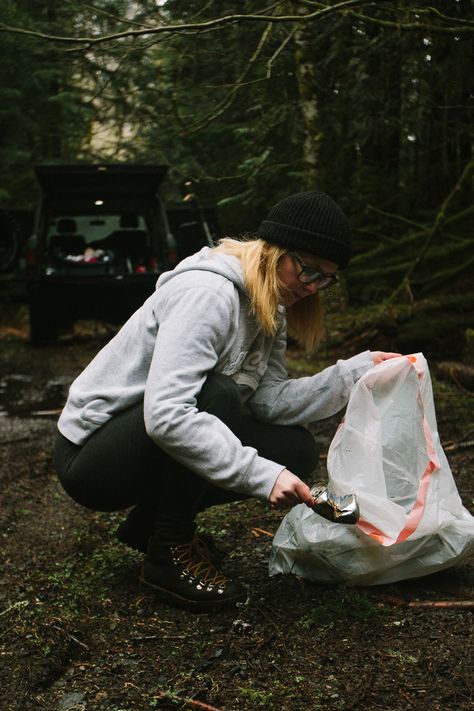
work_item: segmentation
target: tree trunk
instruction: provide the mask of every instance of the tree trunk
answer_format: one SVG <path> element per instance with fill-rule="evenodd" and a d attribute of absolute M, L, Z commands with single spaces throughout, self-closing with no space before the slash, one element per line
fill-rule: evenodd
<path fill-rule="evenodd" d="M 314 190 L 320 177 L 319 164 L 319 156 L 321 135 L 319 129 L 319 105 L 317 91 L 317 74 L 315 36 L 312 23 L 304 23 L 294 34 L 296 78 L 298 86 L 299 100 L 305 134 L 303 149 L 304 188 Z M 306 8 L 299 4 L 290 3 L 291 12 L 295 14 L 306 14 Z"/>

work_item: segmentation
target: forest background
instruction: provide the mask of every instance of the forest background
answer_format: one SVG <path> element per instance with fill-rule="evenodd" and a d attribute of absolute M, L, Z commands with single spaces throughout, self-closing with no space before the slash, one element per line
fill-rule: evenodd
<path fill-rule="evenodd" d="M 337 295 L 326 305 L 330 312 L 334 301 L 340 314 L 327 337 L 336 345 L 350 336 L 353 347 L 377 346 L 472 362 L 473 254 L 472 230 L 472 41 L 474 19 L 470 0 L 438 0 L 428 3 L 288 0 L 284 2 L 196 2 L 192 0 L 96 0 L 89 3 L 69 0 L 3 0 L 0 15 L 3 60 L 0 64 L 0 207 L 33 208 L 37 195 L 33 167 L 37 162 L 61 161 L 166 163 L 171 169 L 166 188 L 168 200 L 178 199 L 180 182 L 191 177 L 202 200 L 218 205 L 222 230 L 233 235 L 256 227 L 268 206 L 288 194 L 308 189 L 326 191 L 342 205 L 354 225 L 355 256 Z"/>

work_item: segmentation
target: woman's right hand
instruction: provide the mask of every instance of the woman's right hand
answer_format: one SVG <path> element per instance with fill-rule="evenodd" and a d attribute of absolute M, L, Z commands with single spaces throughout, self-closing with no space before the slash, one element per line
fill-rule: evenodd
<path fill-rule="evenodd" d="M 284 469 L 277 478 L 269 498 L 269 502 L 273 508 L 288 508 L 300 503 L 305 503 L 311 507 L 314 503 L 314 499 L 308 486 L 298 477 L 293 474 L 288 470 Z"/>
<path fill-rule="evenodd" d="M 379 364 L 389 359 L 400 357 L 403 354 L 399 353 L 391 352 L 375 351 L 371 351 L 370 356 L 372 360 L 374 366 Z"/>

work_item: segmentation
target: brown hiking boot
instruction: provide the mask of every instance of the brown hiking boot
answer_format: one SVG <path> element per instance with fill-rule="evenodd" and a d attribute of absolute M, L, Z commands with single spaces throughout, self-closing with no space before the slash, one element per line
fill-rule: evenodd
<path fill-rule="evenodd" d="M 152 588 L 167 602 L 190 611 L 202 612 L 232 608 L 237 602 L 246 600 L 245 590 L 240 584 L 228 578 L 218 571 L 211 560 L 207 546 L 201 538 L 195 537 L 188 543 L 155 548 L 153 556 L 146 555 L 140 576 L 142 582 Z"/>
<path fill-rule="evenodd" d="M 142 553 L 147 553 L 148 541 L 153 532 L 154 514 L 138 506 L 136 506 L 129 514 L 127 518 L 121 522 L 115 533 L 115 537 L 122 543 L 130 548 Z M 226 551 L 217 545 L 212 535 L 204 532 L 200 532 L 196 535 L 207 547 L 211 562 L 217 567 L 221 565 L 226 555 Z"/>

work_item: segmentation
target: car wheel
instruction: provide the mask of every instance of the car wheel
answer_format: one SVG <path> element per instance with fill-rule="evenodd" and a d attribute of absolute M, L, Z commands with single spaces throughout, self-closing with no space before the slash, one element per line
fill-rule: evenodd
<path fill-rule="evenodd" d="M 13 270 L 18 259 L 19 253 L 19 242 L 18 235 L 13 230 L 0 233 L 0 273 L 6 273 Z"/>
<path fill-rule="evenodd" d="M 58 334 L 58 324 L 56 316 L 50 308 L 43 301 L 30 301 L 29 309 L 30 323 L 30 340 L 32 344 L 39 345 L 56 342 Z"/>

